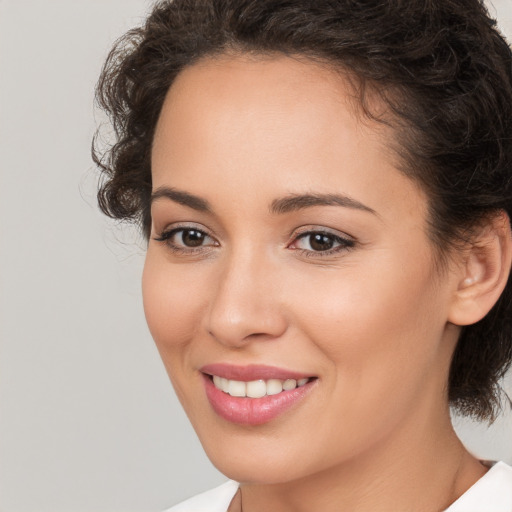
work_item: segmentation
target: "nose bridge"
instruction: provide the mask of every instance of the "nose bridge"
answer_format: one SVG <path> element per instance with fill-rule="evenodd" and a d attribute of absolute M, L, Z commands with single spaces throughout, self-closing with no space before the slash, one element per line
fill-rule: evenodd
<path fill-rule="evenodd" d="M 249 246 L 244 246 L 225 255 L 222 262 L 216 290 L 212 293 L 209 311 L 207 328 L 211 335 L 221 343 L 234 346 L 246 343 L 249 338 L 254 339 L 256 334 L 260 338 L 273 338 L 279 336 L 286 328 L 286 323 L 279 304 L 279 281 L 277 277 L 277 270 L 272 263 L 272 259 L 263 251 L 257 251 Z"/>

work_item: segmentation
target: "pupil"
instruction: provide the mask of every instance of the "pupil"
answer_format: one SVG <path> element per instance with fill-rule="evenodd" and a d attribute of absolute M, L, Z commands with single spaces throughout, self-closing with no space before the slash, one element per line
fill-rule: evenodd
<path fill-rule="evenodd" d="M 323 251 L 328 250 L 332 248 L 334 243 L 332 237 L 327 235 L 318 233 L 318 234 L 311 235 L 310 244 L 313 249 L 317 251 Z"/>
<path fill-rule="evenodd" d="M 189 247 L 196 247 L 201 245 L 204 239 L 204 234 L 196 230 L 185 230 L 182 235 L 182 239 L 184 244 Z"/>

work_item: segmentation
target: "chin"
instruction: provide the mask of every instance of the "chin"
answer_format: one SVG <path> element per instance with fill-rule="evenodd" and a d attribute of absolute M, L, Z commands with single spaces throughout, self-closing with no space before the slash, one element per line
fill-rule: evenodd
<path fill-rule="evenodd" d="M 221 456 L 216 459 L 211 458 L 210 460 L 219 471 L 229 478 L 238 482 L 264 485 L 279 484 L 299 479 L 304 475 L 291 468 L 297 466 L 296 460 L 292 462 L 279 457 L 282 460 L 277 460 L 273 457 L 268 459 L 241 458 L 234 460 Z"/>
<path fill-rule="evenodd" d="M 324 470 L 329 463 L 324 457 L 316 456 L 320 451 L 311 444 L 307 450 L 304 441 L 297 438 L 279 435 L 269 425 L 268 428 L 249 429 L 236 433 L 229 428 L 221 432 L 211 429 L 206 433 L 198 432 L 199 438 L 208 457 L 214 466 L 222 473 L 229 478 L 242 483 L 263 484 L 279 484 L 300 479 L 308 475 Z"/>

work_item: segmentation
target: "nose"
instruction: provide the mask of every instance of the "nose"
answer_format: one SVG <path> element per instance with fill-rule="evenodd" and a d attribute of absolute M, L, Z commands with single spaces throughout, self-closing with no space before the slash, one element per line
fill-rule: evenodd
<path fill-rule="evenodd" d="M 257 340 L 270 340 L 279 337 L 286 331 L 287 323 L 283 309 L 279 299 L 281 284 L 278 276 L 279 272 L 272 265 L 253 255 L 233 255 L 229 260 L 224 262 L 217 283 L 217 287 L 212 296 L 207 317 L 207 330 L 218 342 L 230 347 L 236 348 L 244 346 L 251 341 Z"/>

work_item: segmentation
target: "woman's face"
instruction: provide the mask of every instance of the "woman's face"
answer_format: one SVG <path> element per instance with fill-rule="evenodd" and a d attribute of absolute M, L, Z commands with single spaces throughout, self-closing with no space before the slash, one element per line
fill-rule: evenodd
<path fill-rule="evenodd" d="M 317 473 L 392 445 L 398 450 L 411 432 L 446 415 L 446 380 L 457 331 L 447 323 L 454 280 L 448 270 L 441 278 L 427 234 L 426 197 L 415 184 L 397 170 L 385 127 L 366 121 L 358 114 L 353 89 L 341 75 L 306 60 L 287 58 L 225 57 L 203 61 L 183 71 L 170 89 L 157 126 L 152 155 L 153 188 L 152 227 L 143 279 L 144 306 L 148 324 L 176 391 L 208 455 L 222 472 L 241 481 L 282 482 Z"/>

